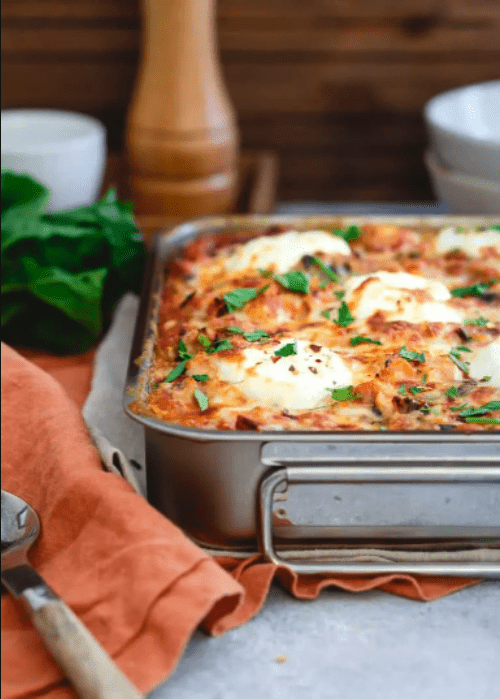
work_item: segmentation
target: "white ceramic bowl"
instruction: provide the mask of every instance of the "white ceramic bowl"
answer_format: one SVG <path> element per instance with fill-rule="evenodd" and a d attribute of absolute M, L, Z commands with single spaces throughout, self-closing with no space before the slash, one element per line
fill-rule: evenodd
<path fill-rule="evenodd" d="M 1 112 L 1 169 L 29 174 L 48 187 L 51 192 L 50 211 L 56 211 L 93 203 L 97 200 L 102 183 L 106 160 L 106 129 L 100 121 L 83 114 L 53 110 L 23 109 L 19 110 L 6 110 Z"/>
<path fill-rule="evenodd" d="M 436 196 L 451 214 L 478 214 L 482 215 L 489 214 L 500 214 L 500 182 L 479 178 L 452 170 L 439 162 L 437 155 L 427 150 L 424 159 Z"/>
<path fill-rule="evenodd" d="M 500 79 L 454 89 L 438 95 L 430 100 L 424 107 L 424 116 L 434 150 L 442 162 L 455 170 L 482 178 L 500 181 Z"/>

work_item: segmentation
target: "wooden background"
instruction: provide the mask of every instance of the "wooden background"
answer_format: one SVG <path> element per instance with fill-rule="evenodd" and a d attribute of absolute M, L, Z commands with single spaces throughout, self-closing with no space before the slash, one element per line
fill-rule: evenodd
<path fill-rule="evenodd" d="M 500 0 L 217 0 L 220 54 L 229 92 L 238 113 L 244 147 L 273 149 L 281 156 L 279 199 L 414 200 L 433 198 L 421 159 L 426 141 L 421 111 L 426 100 L 447 88 L 500 77 Z M 124 116 L 130 97 L 137 65 L 140 40 L 140 0 L 2 0 L 2 108 L 32 106 L 81 110 L 101 118 L 108 127 L 111 150 L 121 149 Z"/>

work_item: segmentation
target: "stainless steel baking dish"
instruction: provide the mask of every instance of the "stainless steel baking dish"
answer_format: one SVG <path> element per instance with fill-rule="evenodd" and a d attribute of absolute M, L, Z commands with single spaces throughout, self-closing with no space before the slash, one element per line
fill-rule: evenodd
<path fill-rule="evenodd" d="M 237 555 L 254 549 L 257 542 L 266 558 L 310 574 L 328 571 L 342 573 L 405 572 L 453 575 L 500 576 L 500 433 L 466 434 L 429 433 L 235 432 L 195 429 L 138 416 L 129 410 L 129 403 L 147 389 L 147 371 L 152 358 L 158 310 L 166 264 L 189 242 L 204 233 L 260 229 L 271 224 L 292 224 L 299 229 L 328 228 L 382 220 L 400 224 L 473 225 L 498 224 L 499 220 L 459 217 L 254 217 L 204 218 L 158 234 L 151 249 L 132 348 L 124 395 L 125 411 L 145 427 L 148 500 L 200 544 Z M 408 560 L 368 555 L 370 551 L 434 551 L 439 550 L 469 552 L 463 556 L 409 556 Z M 304 560 L 303 552 L 315 549 L 314 562 Z"/>

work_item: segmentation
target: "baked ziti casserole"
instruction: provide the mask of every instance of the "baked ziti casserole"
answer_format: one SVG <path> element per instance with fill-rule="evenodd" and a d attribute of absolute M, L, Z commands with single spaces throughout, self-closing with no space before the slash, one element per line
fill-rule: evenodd
<path fill-rule="evenodd" d="M 130 405 L 132 411 L 171 423 L 217 430 L 409 431 L 413 430 L 454 431 L 498 430 L 500 423 L 500 226 L 473 229 L 369 223 L 342 229 L 297 231 L 285 226 L 273 226 L 256 233 L 206 234 L 188 244 L 167 269 L 158 319 L 154 359 L 149 372 L 147 397 Z"/>

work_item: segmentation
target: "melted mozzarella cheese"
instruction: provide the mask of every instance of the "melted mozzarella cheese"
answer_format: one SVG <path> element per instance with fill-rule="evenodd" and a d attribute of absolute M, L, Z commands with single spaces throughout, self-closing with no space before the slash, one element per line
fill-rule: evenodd
<path fill-rule="evenodd" d="M 318 351 L 313 350 L 309 342 L 302 340 L 295 341 L 297 354 L 279 358 L 275 356 L 274 351 L 295 340 L 288 339 L 282 341 L 279 347 L 275 345 L 270 347 L 250 347 L 242 350 L 237 357 L 226 358 L 214 355 L 213 361 L 218 368 L 221 379 L 231 384 L 237 384 L 238 388 L 249 397 L 270 406 L 294 410 L 311 409 L 323 404 L 332 398 L 326 389 L 331 388 L 348 386 L 352 384 L 352 373 L 338 354 L 330 348 L 313 345 Z"/>
<path fill-rule="evenodd" d="M 251 240 L 237 247 L 234 252 L 225 262 L 226 271 L 232 273 L 248 268 L 273 268 L 275 273 L 284 273 L 296 265 L 304 255 L 314 255 L 322 252 L 330 254 L 350 255 L 351 251 L 348 244 L 341 237 L 332 235 L 322 231 L 314 231 L 304 232 L 290 231 L 276 236 L 262 236 Z"/>
<path fill-rule="evenodd" d="M 500 337 L 479 350 L 475 356 L 470 362 L 469 371 L 469 375 L 476 380 L 480 380 L 484 377 L 490 376 L 491 378 L 486 385 L 500 388 Z"/>
<path fill-rule="evenodd" d="M 461 323 L 462 319 L 457 311 L 447 306 L 445 302 L 451 298 L 450 292 L 445 285 L 440 282 L 404 272 L 395 273 L 380 271 L 369 275 L 353 276 L 347 281 L 345 299 L 353 316 L 357 319 L 361 320 L 369 318 L 377 312 L 382 310 L 387 321 L 394 321 L 401 320 L 416 324 L 424 322 Z M 430 300 L 420 300 L 412 292 L 416 290 L 424 290 Z"/>
<path fill-rule="evenodd" d="M 443 254 L 452 250 L 458 249 L 463 251 L 470 257 L 480 257 L 482 248 L 489 247 L 493 247 L 500 252 L 500 232 L 492 229 L 474 232 L 460 232 L 453 228 L 442 229 L 436 239 L 436 250 Z"/>

